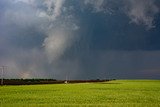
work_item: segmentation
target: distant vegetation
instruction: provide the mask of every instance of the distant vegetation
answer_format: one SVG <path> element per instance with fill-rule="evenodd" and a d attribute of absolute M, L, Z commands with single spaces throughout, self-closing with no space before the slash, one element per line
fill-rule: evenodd
<path fill-rule="evenodd" d="M 60 107 L 76 107 L 74 106 L 83 107 L 136 107 L 160 107 L 160 80 L 115 80 L 117 81 L 101 82 L 86 83 L 72 84 L 58 84 L 38 85 L 34 85 L 12 86 L 4 86 L 0 87 L 0 107 L 12 107 L 10 106 L 17 107 L 49 107 L 53 106 Z"/>
<path fill-rule="evenodd" d="M 66 80 L 62 80 L 50 79 L 4 79 L 4 83 L 2 84 L 7 85 L 27 85 L 42 84 L 58 84 L 65 83 Z M 107 79 L 105 80 L 95 79 L 97 80 L 67 80 L 67 83 L 78 83 L 93 82 L 101 82 L 112 81 Z"/>

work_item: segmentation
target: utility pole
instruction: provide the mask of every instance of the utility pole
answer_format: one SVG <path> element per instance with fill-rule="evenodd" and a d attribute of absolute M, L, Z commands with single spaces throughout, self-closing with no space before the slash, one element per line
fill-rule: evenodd
<path fill-rule="evenodd" d="M 6 67 L 7 69 L 7 66 L 2 66 L 0 67 L 1 69 L 1 86 L 3 86 L 3 81 L 4 83 L 3 79 L 4 81 L 4 71 Z"/>

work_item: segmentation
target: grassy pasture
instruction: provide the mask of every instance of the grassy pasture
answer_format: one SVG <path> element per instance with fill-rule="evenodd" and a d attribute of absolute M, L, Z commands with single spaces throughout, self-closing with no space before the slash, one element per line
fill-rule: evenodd
<path fill-rule="evenodd" d="M 160 80 L 118 80 L 114 81 L 98 83 L 92 83 L 70 84 L 62 84 L 40 85 L 34 85 L 12 86 L 4 86 L 0 87 L 0 107 L 52 107 L 50 106 L 59 107 L 75 107 L 73 106 L 84 107 L 160 107 Z"/>

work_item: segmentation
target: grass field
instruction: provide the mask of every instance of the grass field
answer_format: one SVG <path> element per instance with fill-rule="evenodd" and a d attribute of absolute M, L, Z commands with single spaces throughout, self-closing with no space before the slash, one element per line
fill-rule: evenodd
<path fill-rule="evenodd" d="M 77 106 L 82 107 L 80 106 L 89 107 L 142 107 L 160 107 L 160 81 L 156 80 L 115 80 L 117 81 L 113 81 L 101 83 L 93 83 L 71 84 L 62 84 L 40 85 L 36 85 L 14 86 L 4 86 L 0 87 L 0 106 L 3 107 L 11 107 L 9 106 L 18 107 L 48 107 L 52 106 L 63 107 Z"/>

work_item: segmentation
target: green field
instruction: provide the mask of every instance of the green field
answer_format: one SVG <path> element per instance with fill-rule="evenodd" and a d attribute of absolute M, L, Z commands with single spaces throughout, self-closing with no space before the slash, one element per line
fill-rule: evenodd
<path fill-rule="evenodd" d="M 72 106 L 85 107 L 117 107 L 160 107 L 160 80 L 115 80 L 117 81 L 113 81 L 101 83 L 92 83 L 70 84 L 62 84 L 40 85 L 34 85 L 12 86 L 4 86 L 0 87 L 0 107 L 11 107 L 9 106 L 16 107 L 48 107 L 52 106 L 63 107 L 68 107 Z"/>

